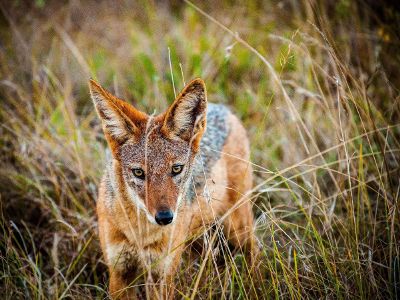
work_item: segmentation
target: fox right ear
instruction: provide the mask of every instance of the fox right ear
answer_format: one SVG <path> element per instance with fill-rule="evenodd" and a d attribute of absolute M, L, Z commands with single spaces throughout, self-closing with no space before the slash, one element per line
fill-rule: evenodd
<path fill-rule="evenodd" d="M 138 111 L 126 102 L 114 96 L 109 92 L 103 88 L 96 82 L 93 80 L 89 80 L 91 96 L 98 114 L 102 122 L 104 134 L 113 151 L 116 146 L 121 145 L 129 139 L 138 135 L 139 134 L 138 125 L 141 121 L 146 119 L 146 115 L 142 112 Z"/>
<path fill-rule="evenodd" d="M 206 120 L 207 100 L 205 83 L 202 79 L 198 78 L 188 83 L 175 100 L 166 113 L 164 123 L 161 131 L 166 135 L 173 138 L 177 137 L 183 140 L 190 141 L 192 142 L 192 146 L 195 151 L 198 151 L 201 139 L 206 127 Z"/>

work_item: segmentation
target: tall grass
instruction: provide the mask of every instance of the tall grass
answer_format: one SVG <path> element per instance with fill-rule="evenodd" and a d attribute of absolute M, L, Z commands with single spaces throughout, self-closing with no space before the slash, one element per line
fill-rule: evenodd
<path fill-rule="evenodd" d="M 89 96 L 87 82 L 91 76 L 142 110 L 161 112 L 174 98 L 172 79 L 177 90 L 195 76 L 206 80 L 209 101 L 227 104 L 242 120 L 249 133 L 256 179 L 252 196 L 259 240 L 263 247 L 262 276 L 259 298 L 363 298 L 394 299 L 400 297 L 399 139 L 400 131 L 399 73 L 398 36 L 396 25 L 384 23 L 373 7 L 349 1 L 329 2 L 250 2 L 246 4 L 173 2 L 167 4 L 142 2 L 76 2 L 37 1 L 33 4 L 20 2 L 1 4 L 0 37 L 0 179 L 1 269 L 0 293 L 3 299 L 32 298 L 107 298 L 107 270 L 99 248 L 95 210 L 97 188 L 104 165 L 106 144 Z M 178 297 L 206 299 L 210 298 L 249 299 L 254 283 L 241 254 L 232 254 L 222 240 L 210 237 L 209 242 L 220 244 L 219 251 L 204 251 L 203 255 L 188 254 L 176 280 Z"/>

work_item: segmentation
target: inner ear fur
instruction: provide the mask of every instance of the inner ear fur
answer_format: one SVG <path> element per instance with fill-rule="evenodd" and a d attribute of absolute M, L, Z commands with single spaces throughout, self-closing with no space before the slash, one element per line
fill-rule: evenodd
<path fill-rule="evenodd" d="M 196 151 L 197 150 L 206 127 L 207 96 L 205 84 L 203 80 L 199 78 L 197 78 L 188 83 L 175 100 L 166 112 L 164 122 L 162 128 L 162 132 L 167 136 L 171 138 L 178 138 L 190 142 Z"/>
<path fill-rule="evenodd" d="M 93 80 L 90 80 L 89 84 L 91 95 L 93 101 L 97 112 L 102 122 L 104 132 L 107 140 L 113 152 L 117 146 L 121 145 L 129 139 L 138 136 L 140 132 L 139 126 L 147 120 L 147 115 L 137 110 L 130 104 L 116 97 Z"/>

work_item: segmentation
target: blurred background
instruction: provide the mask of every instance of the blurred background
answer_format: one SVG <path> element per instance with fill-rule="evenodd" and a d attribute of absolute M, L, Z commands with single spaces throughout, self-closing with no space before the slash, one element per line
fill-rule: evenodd
<path fill-rule="evenodd" d="M 264 281 L 259 298 L 321 298 L 400 299 L 400 203 L 399 141 L 400 131 L 400 4 L 396 1 L 291 1 L 103 1 L 66 1 L 37 0 L 33 1 L 0 1 L 0 294 L 2 299 L 106 298 L 108 274 L 99 247 L 95 210 L 97 189 L 105 163 L 106 144 L 89 95 L 88 79 L 93 78 L 121 98 L 147 113 L 162 112 L 174 99 L 174 89 L 178 92 L 191 78 L 200 77 L 206 81 L 209 101 L 227 105 L 244 123 L 251 141 L 251 158 L 255 172 L 253 198 L 258 237 L 263 246 Z M 242 254 L 232 256 L 222 249 L 218 253 L 184 258 L 177 280 L 177 297 L 196 299 L 248 299 L 253 282 L 244 265 Z M 214 254 L 225 262 L 216 266 Z"/>

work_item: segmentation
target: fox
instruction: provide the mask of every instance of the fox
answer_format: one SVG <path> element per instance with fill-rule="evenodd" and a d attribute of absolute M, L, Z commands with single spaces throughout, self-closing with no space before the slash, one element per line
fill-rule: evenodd
<path fill-rule="evenodd" d="M 138 110 L 131 104 L 115 96 L 91 78 L 89 83 L 90 93 L 110 151 L 110 155 L 98 190 L 97 211 L 100 244 L 109 272 L 109 295 L 114 299 L 138 299 L 137 292 L 132 284 L 138 274 L 147 274 L 145 292 L 147 299 L 174 299 L 174 278 L 180 267 L 183 253 L 190 237 L 203 233 L 216 221 L 221 223 L 226 238 L 235 249 L 244 249 L 251 258 L 259 253 L 254 230 L 254 219 L 250 197 L 253 181 L 253 172 L 250 160 L 250 146 L 246 131 L 238 118 L 225 105 L 208 103 L 205 81 L 197 77 L 186 85 L 166 111 L 157 115 L 150 115 Z"/>

